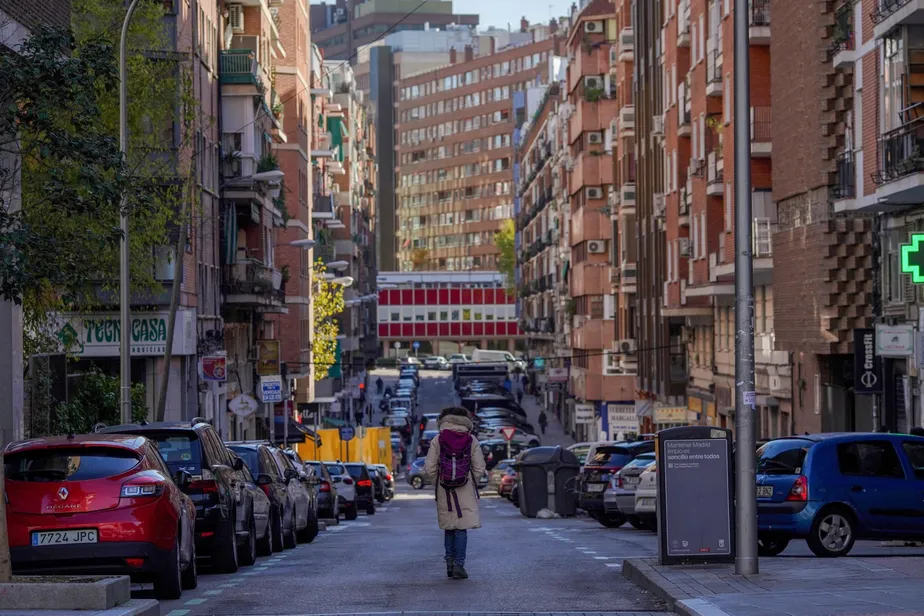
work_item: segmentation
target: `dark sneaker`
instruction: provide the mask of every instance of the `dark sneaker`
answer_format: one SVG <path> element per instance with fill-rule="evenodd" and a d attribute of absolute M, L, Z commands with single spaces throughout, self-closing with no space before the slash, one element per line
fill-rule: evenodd
<path fill-rule="evenodd" d="M 453 566 L 452 576 L 451 574 L 452 579 L 456 579 L 460 580 L 464 579 L 468 579 L 468 575 L 463 566 L 457 564 Z"/>
<path fill-rule="evenodd" d="M 447 577 L 451 578 L 453 577 L 454 565 L 452 560 L 448 559 L 446 560 L 447 572 Z"/>

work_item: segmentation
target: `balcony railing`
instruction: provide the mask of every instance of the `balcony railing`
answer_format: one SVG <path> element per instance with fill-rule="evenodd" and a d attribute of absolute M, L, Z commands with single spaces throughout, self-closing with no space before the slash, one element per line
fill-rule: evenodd
<path fill-rule="evenodd" d="M 856 195 L 856 166 L 852 151 L 845 151 L 838 155 L 836 162 L 836 176 L 835 183 L 831 189 L 833 199 L 837 200 L 854 198 Z"/>
<path fill-rule="evenodd" d="M 883 135 L 880 141 L 880 158 L 878 171 L 872 177 L 873 184 L 880 185 L 911 174 L 924 170 L 924 116 L 916 117 L 915 108 L 921 107 L 920 111 L 924 111 L 924 104 L 919 103 L 901 113 L 906 121 L 904 125 Z"/>
<path fill-rule="evenodd" d="M 714 83 L 722 83 L 722 64 L 721 60 L 722 56 L 722 49 L 713 49 L 708 54 L 707 59 L 706 82 L 707 84 Z"/>
<path fill-rule="evenodd" d="M 752 142 L 765 143 L 771 141 L 772 135 L 772 110 L 770 106 L 756 106 L 751 108 L 751 138 Z"/>
<path fill-rule="evenodd" d="M 253 50 L 247 49 L 229 49 L 220 51 L 220 82 L 226 84 L 252 84 L 256 85 L 262 81 L 260 77 L 260 68 Z"/>
<path fill-rule="evenodd" d="M 872 12 L 870 16 L 874 25 L 878 25 L 910 2 L 912 0 L 878 0 L 873 3 L 877 5 Z"/>
<path fill-rule="evenodd" d="M 771 22 L 770 7 L 770 0 L 751 0 L 750 5 L 750 26 L 769 26 Z"/>
<path fill-rule="evenodd" d="M 275 295 L 277 291 L 282 290 L 282 275 L 279 271 L 265 265 L 261 261 L 254 259 L 240 259 L 226 268 L 226 289 L 229 294 Z"/>
<path fill-rule="evenodd" d="M 845 50 L 850 50 L 854 49 L 854 29 L 853 25 L 854 11 L 854 4 L 853 0 L 846 0 L 835 10 L 835 20 L 834 29 L 831 38 L 831 43 L 829 47 L 829 52 L 833 55 Z"/>

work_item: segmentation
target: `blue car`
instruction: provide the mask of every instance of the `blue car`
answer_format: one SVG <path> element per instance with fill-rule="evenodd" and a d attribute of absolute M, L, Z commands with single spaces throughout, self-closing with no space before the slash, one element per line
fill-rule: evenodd
<path fill-rule="evenodd" d="M 759 554 L 769 556 L 780 554 L 792 539 L 805 539 L 813 553 L 822 557 L 844 556 L 850 551 L 857 539 L 900 540 L 920 540 L 924 538 L 924 438 L 906 435 L 877 433 L 832 433 L 781 438 L 767 442 L 757 452 L 757 490 Z"/>

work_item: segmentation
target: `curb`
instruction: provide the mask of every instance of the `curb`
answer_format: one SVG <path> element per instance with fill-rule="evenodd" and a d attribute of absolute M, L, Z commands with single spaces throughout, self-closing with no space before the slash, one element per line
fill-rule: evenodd
<path fill-rule="evenodd" d="M 668 580 L 651 566 L 655 559 L 627 559 L 623 561 L 622 574 L 625 578 L 641 588 L 648 591 L 669 604 L 673 612 L 686 616 L 730 616 L 725 612 L 704 599 L 690 595 L 679 587 Z"/>
<path fill-rule="evenodd" d="M 327 530 L 327 525 L 324 521 L 319 521 L 318 524 L 318 528 L 319 532 L 323 532 Z"/>

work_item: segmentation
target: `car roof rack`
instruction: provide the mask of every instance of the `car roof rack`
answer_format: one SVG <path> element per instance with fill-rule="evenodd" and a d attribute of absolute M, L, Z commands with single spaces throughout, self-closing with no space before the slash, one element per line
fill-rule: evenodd
<path fill-rule="evenodd" d="M 202 423 L 210 423 L 208 420 L 202 417 L 196 417 L 192 418 L 191 423 L 192 425 L 196 425 Z"/>

